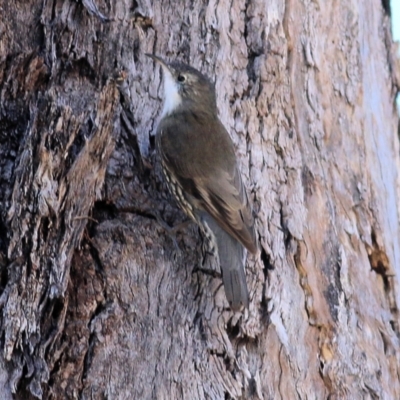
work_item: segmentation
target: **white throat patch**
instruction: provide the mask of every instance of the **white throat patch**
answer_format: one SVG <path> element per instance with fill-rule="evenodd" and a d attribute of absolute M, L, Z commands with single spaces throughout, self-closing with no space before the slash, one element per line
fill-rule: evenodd
<path fill-rule="evenodd" d="M 167 68 L 163 66 L 164 91 L 164 105 L 161 117 L 164 117 L 172 113 L 181 103 L 182 99 L 179 93 L 178 85 L 175 80 L 171 73 Z"/>

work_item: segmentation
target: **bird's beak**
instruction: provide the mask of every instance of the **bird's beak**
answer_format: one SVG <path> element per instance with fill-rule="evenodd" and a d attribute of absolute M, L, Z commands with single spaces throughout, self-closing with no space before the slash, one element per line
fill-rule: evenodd
<path fill-rule="evenodd" d="M 163 71 L 164 91 L 164 107 L 162 116 L 168 115 L 172 112 L 181 104 L 182 100 L 180 93 L 180 88 L 174 76 L 175 72 L 175 68 L 167 64 L 162 58 L 152 54 L 145 54 L 161 65 Z"/>
<path fill-rule="evenodd" d="M 175 81 L 174 76 L 174 69 L 165 61 L 162 58 L 152 54 L 146 53 L 145 55 L 153 59 L 153 60 L 161 65 L 163 71 L 163 75 L 166 80 L 168 80 Z"/>
<path fill-rule="evenodd" d="M 153 54 L 146 53 L 145 55 L 151 58 L 155 61 L 159 63 L 163 68 L 169 70 L 169 67 L 167 63 L 161 58 Z"/>

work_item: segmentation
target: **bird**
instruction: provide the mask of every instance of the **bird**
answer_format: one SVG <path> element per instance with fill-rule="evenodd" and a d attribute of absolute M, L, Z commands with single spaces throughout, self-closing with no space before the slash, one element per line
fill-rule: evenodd
<path fill-rule="evenodd" d="M 259 251 L 252 207 L 239 170 L 232 140 L 218 116 L 215 88 L 210 79 L 191 66 L 177 61 L 169 63 L 154 54 L 145 54 L 160 64 L 163 72 L 164 100 L 163 108 L 156 132 L 156 150 L 169 189 L 182 209 L 200 228 L 201 232 L 207 241 L 210 253 L 217 259 L 220 265 L 226 297 L 232 311 L 240 311 L 249 307 L 249 295 L 245 273 L 246 249 L 255 255 Z"/>

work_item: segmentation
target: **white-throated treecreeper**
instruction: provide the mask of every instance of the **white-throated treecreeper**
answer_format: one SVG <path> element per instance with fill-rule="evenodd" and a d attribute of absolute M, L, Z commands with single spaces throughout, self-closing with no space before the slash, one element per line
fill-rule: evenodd
<path fill-rule="evenodd" d="M 156 132 L 156 144 L 162 167 L 169 188 L 182 208 L 198 225 L 209 243 L 210 251 L 219 259 L 226 296 L 233 311 L 237 311 L 249 306 L 249 298 L 244 267 L 246 255 L 245 247 L 253 254 L 257 253 L 258 249 L 252 209 L 236 161 L 233 143 L 227 131 L 219 120 L 214 86 L 207 77 L 188 65 L 180 63 L 167 63 L 156 55 L 146 54 L 161 65 L 163 71 L 164 87 L 164 105 L 162 115 Z"/>

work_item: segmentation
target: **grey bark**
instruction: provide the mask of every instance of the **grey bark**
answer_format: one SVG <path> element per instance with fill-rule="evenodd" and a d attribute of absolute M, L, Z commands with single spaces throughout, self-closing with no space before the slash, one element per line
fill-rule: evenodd
<path fill-rule="evenodd" d="M 0 384 L 2 398 L 85 399 L 400 399 L 399 287 L 400 265 L 399 212 L 399 160 L 398 119 L 394 100 L 400 85 L 400 70 L 391 36 L 387 3 L 339 0 L 334 2 L 293 1 L 159 1 L 27 0 L 23 2 L 0 1 L 0 288 L 1 326 Z M 217 265 L 202 253 L 202 239 L 193 223 L 182 227 L 174 234 L 165 228 L 186 220 L 165 187 L 155 155 L 153 133 L 161 103 L 161 75 L 144 53 L 150 52 L 189 63 L 215 79 L 220 115 L 235 144 L 239 163 L 257 213 L 257 228 L 262 249 L 260 257 L 248 257 L 246 274 L 250 293 L 250 309 L 243 314 L 234 314 L 228 309 Z"/>

